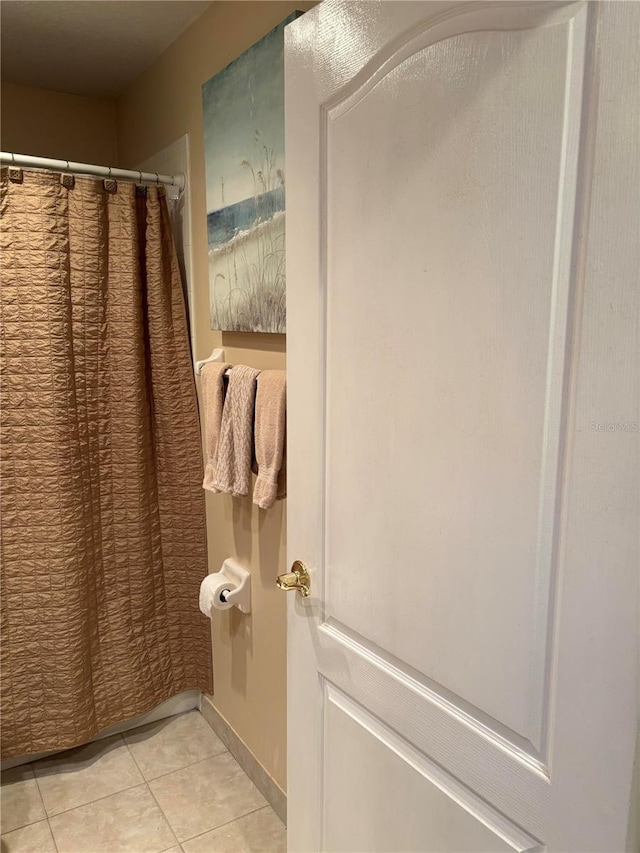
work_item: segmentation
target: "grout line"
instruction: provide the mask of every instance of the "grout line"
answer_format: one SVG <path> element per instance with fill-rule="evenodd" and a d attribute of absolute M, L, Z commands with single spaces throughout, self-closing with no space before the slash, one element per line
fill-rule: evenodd
<path fill-rule="evenodd" d="M 145 780 L 151 783 L 183 770 L 189 769 L 197 765 L 216 757 L 218 757 L 226 753 L 231 754 L 227 748 L 222 751 L 199 759 L 189 764 L 184 766 L 153 777 L 153 779 Z"/>
<path fill-rule="evenodd" d="M 177 769 L 145 781 L 152 796 L 175 837 L 178 845 L 181 849 L 183 842 L 189 841 L 214 830 L 227 825 L 235 821 L 268 807 L 271 807 L 267 800 L 264 805 L 250 811 L 231 820 L 210 828 L 204 832 L 194 836 L 182 840 L 178 839 L 174 829 L 168 817 L 165 813 L 157 799 L 149 783 L 165 777 L 184 769 L 191 768 L 212 758 L 225 753 L 230 754 L 229 750 L 225 747 L 223 751 L 196 761 L 182 768 Z M 143 776 L 142 771 L 125 738 L 123 732 L 123 739 L 128 750 L 134 762 Z M 243 773 L 249 780 L 254 787 L 257 787 L 248 776 L 236 760 L 232 755 L 233 759 Z M 261 795 L 266 800 L 261 792 L 257 789 Z M 223 746 L 222 741 L 218 738 Z"/>
<path fill-rule="evenodd" d="M 204 832 L 188 838 L 178 843 L 182 844 L 200 837 L 214 831 L 222 828 L 245 818 L 251 815 L 268 808 L 273 810 L 269 803 L 266 804 L 250 811 L 242 815 L 240 815 L 230 820 L 210 828 Z"/>
<path fill-rule="evenodd" d="M 162 773 L 150 779 L 144 779 L 148 782 L 155 782 L 155 781 L 170 775 L 192 767 L 196 765 L 212 758 L 217 757 L 226 753 L 230 754 L 228 749 L 226 747 L 221 751 L 198 759 L 181 767 Z"/>
<path fill-rule="evenodd" d="M 146 779 L 125 737 L 133 729 L 118 733 L 117 736 L 126 749 L 140 775 L 143 780 L 110 793 L 50 815 L 46 807 L 34 766 L 35 761 L 29 763 L 40 799 L 45 814 L 44 818 L 47 822 L 56 851 L 59 851 L 51 821 L 54 818 L 101 801 L 115 795 L 144 785 L 147 789 L 158 807 L 175 839 L 177 846 L 181 847 L 182 842 L 178 839 L 171 823 L 157 799 L 149 783 L 186 769 L 191 768 L 212 758 L 226 754 L 230 755 L 243 773 L 255 787 L 255 785 L 235 758 L 219 738 L 222 750 L 183 766 L 159 775 L 150 780 Z M 218 829 L 271 806 L 268 802 L 261 806 L 235 818 L 210 828 L 204 832 L 183 840 L 189 841 L 214 830 Z M 30 826 L 41 821 L 43 817 L 24 826 Z M 65 763 L 62 758 L 60 764 Z M 172 848 L 164 848 L 168 850 Z"/>
<path fill-rule="evenodd" d="M 53 815 L 49 815 L 47 811 L 47 819 L 50 820 L 59 816 L 95 803 L 107 799 L 107 798 L 138 787 L 145 783 L 145 779 L 143 782 L 138 782 L 134 784 L 99 797 L 93 800 L 79 804 L 70 808 L 57 812 Z"/>
<path fill-rule="evenodd" d="M 176 841 L 177 845 L 181 847 L 181 842 L 178 838 L 174 829 L 168 817 L 162 808 L 149 784 L 147 782 L 147 787 L 154 801 L 158 807 Z"/>
<path fill-rule="evenodd" d="M 47 818 L 47 822 L 52 840 L 53 840 L 55 850 L 59 853 L 59 850 L 55 836 L 48 815 Z"/>
<path fill-rule="evenodd" d="M 70 808 L 57 812 L 53 815 L 50 814 L 44 801 L 37 774 L 36 774 L 34 765 L 40 762 L 32 762 L 31 764 L 32 770 L 40 796 L 47 820 L 50 821 L 50 819 L 58 816 L 58 815 L 67 813 L 77 808 L 80 808 L 102 800 L 108 797 L 126 790 L 130 790 L 135 787 L 139 786 L 142 782 L 136 782 L 135 784 L 126 786 L 126 787 L 102 796 L 84 803 L 79 804 Z M 68 752 L 81 749 L 93 743 L 98 743 L 101 741 L 95 741 L 73 748 L 67 751 Z M 119 737 L 122 742 L 121 746 L 123 745 L 128 748 L 121 733 L 117 734 L 104 739 L 105 740 L 109 739 L 112 737 Z M 134 758 L 134 763 L 139 772 L 143 782 L 146 782 L 143 775 L 137 766 Z M 57 768 L 55 773 L 48 775 L 62 775 L 63 771 L 61 766 L 62 773 L 60 773 Z M 61 759 L 60 764 L 64 764 L 64 759 Z M 59 753 L 59 755 L 64 755 L 64 751 L 63 753 Z M 42 759 L 42 761 L 46 761 L 49 759 Z M 53 828 L 52 830 L 52 836 L 53 834 Z M 55 837 L 54 842 L 55 844 Z"/>
<path fill-rule="evenodd" d="M 49 822 L 49 815 L 39 783 L 38 778 L 35 771 L 35 762 L 31 762 L 30 765 L 33 776 L 36 786 L 45 814 L 45 819 L 47 820 L 56 851 L 58 850 L 53 833 L 52 829 Z"/>
<path fill-rule="evenodd" d="M 166 822 L 178 846 L 181 844 L 175 832 L 171 823 L 162 808 L 149 784 L 148 780 L 145 779 L 145 783 L 148 790 Z M 144 775 L 129 746 L 123 736 L 124 743 L 135 765 L 144 779 Z M 164 848 L 167 850 L 171 848 Z"/>
<path fill-rule="evenodd" d="M 49 821 L 47 816 L 26 824 L 21 825 L 9 830 L 3 831 L 0 834 L 0 839 L 5 839 L 6 836 L 15 832 L 19 832 L 23 830 L 31 827 L 43 822 L 47 822 L 49 825 Z M 53 838 L 53 833 L 50 826 L 49 827 Z M 5 848 L 3 845 L 2 852 L 4 853 Z M 55 838 L 54 841 L 55 846 Z M 56 848 L 57 851 L 57 845 Z"/>
<path fill-rule="evenodd" d="M 194 765 L 229 752 L 229 751 L 222 743 L 223 749 L 219 752 L 217 752 L 203 758 L 199 758 L 192 762 L 183 766 L 164 772 L 150 779 L 146 778 L 135 757 L 128 743 L 125 743 L 134 762 L 138 768 L 145 782 L 150 783 L 185 769 L 193 767 Z"/>

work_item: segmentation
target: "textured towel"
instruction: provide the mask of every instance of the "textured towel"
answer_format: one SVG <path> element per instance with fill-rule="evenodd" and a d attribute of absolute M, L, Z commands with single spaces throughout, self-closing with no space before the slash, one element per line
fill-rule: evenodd
<path fill-rule="evenodd" d="M 205 431 L 205 471 L 203 483 L 203 488 L 213 492 L 219 491 L 214 485 L 218 444 L 220 435 L 221 423 L 225 393 L 225 371 L 232 366 L 228 363 L 214 362 L 208 362 L 203 367 L 201 373 L 201 385 Z"/>
<path fill-rule="evenodd" d="M 256 384 L 256 379 L 260 371 L 245 365 L 237 365 L 231 369 L 227 394 L 224 403 L 213 485 L 216 490 L 236 496 L 248 495 L 250 483 L 253 442 L 253 430 Z"/>
<path fill-rule="evenodd" d="M 255 424 L 255 457 L 257 465 L 257 477 L 253 494 L 253 503 L 264 509 L 270 508 L 277 498 L 286 497 L 286 475 L 283 467 L 285 443 L 286 417 L 286 374 L 284 370 L 267 370 L 260 373 L 257 382 Z"/>

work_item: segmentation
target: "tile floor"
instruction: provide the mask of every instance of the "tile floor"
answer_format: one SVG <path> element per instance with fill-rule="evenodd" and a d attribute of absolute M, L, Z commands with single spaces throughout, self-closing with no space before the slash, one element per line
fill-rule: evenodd
<path fill-rule="evenodd" d="M 286 849 L 286 828 L 197 710 L 191 712 L 126 732 L 52 757 L 8 770 L 2 774 L 0 853 L 195 853 L 284 853 Z"/>

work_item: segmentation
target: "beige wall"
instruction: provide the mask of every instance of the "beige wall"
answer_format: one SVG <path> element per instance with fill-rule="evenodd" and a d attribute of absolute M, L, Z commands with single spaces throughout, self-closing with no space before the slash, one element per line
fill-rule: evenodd
<path fill-rule="evenodd" d="M 207 357 L 214 346 L 225 346 L 227 360 L 263 368 L 285 367 L 285 337 L 280 335 L 221 333 L 209 330 L 207 241 L 201 85 L 295 9 L 306 10 L 315 3 L 265 2 L 216 2 L 118 99 L 117 112 L 120 165 L 125 168 L 134 166 L 187 132 L 190 138 L 191 166 L 192 264 L 196 352 L 197 359 Z M 213 630 L 215 686 L 214 705 L 284 790 L 286 781 L 286 662 L 285 595 L 275 589 L 275 575 L 285 570 L 286 507 L 281 502 L 267 512 L 253 507 L 250 500 L 207 494 L 207 515 L 210 570 L 218 570 L 225 556 L 235 556 L 252 570 L 252 614 L 245 616 L 235 610 L 220 614 Z"/>
<path fill-rule="evenodd" d="M 115 103 L 109 100 L 61 93 L 48 90 L 4 82 L 1 88 L 1 143 L 3 151 L 106 165 L 118 165 L 115 108 Z"/>

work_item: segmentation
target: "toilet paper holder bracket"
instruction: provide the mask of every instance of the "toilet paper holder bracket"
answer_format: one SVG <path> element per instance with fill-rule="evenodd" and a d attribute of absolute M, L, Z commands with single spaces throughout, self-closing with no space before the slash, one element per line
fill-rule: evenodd
<path fill-rule="evenodd" d="M 223 602 L 227 602 L 237 607 L 244 613 L 249 613 L 251 608 L 251 576 L 249 571 L 237 563 L 234 559 L 229 558 L 224 561 L 220 571 L 230 582 L 230 588 L 221 590 L 220 597 Z"/>

